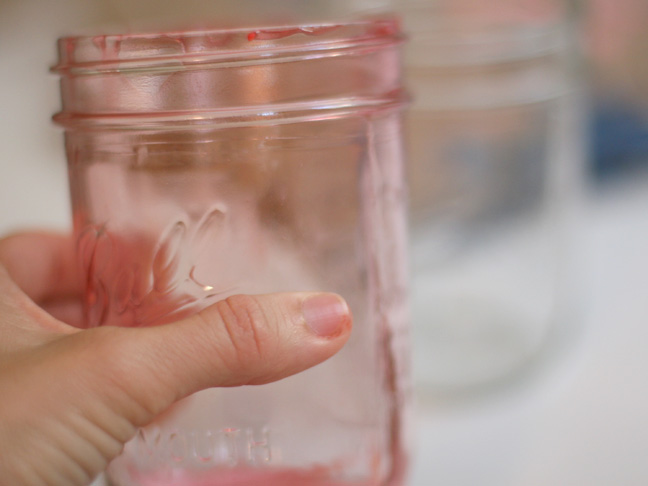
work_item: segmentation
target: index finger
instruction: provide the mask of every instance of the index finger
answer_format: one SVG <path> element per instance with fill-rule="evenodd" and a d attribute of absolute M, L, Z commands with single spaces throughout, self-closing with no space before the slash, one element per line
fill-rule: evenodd
<path fill-rule="evenodd" d="M 48 232 L 31 232 L 11 235 L 0 239 L 0 264 L 4 266 L 15 283 L 33 300 L 38 303 L 48 300 L 73 297 L 81 294 L 81 283 L 75 256 L 75 249 L 72 237 Z"/>

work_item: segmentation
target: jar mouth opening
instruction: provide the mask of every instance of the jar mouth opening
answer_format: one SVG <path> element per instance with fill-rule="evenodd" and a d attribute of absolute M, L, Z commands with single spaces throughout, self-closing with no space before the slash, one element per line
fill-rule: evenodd
<path fill-rule="evenodd" d="M 408 64 L 443 67 L 470 66 L 515 62 L 563 53 L 569 48 L 572 20 L 563 4 L 549 0 L 532 0 L 527 2 L 499 1 L 493 3 L 480 0 L 404 0 L 403 21 L 410 37 L 408 48 Z"/>
<path fill-rule="evenodd" d="M 326 55 L 334 55 L 337 51 L 403 42 L 398 20 L 392 16 L 374 19 L 364 19 L 341 23 L 330 23 L 278 26 L 254 28 L 207 29 L 190 31 L 171 31 L 159 33 L 142 33 L 88 36 L 63 37 L 58 40 L 58 62 L 50 70 L 63 75 L 72 74 L 76 75 L 147 70 L 176 70 L 209 64 L 227 67 L 234 65 L 281 62 L 287 59 L 301 59 Z"/>

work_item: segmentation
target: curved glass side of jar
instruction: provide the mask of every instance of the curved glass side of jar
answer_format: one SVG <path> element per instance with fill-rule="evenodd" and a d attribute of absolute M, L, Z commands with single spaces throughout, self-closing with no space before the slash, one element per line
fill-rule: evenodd
<path fill-rule="evenodd" d="M 111 38 L 61 40 L 63 110 L 55 119 L 64 124 L 78 254 L 87 282 L 85 304 L 87 325 L 149 326 L 174 321 L 233 294 L 325 289 L 345 296 L 355 316 L 351 340 L 337 356 L 310 370 L 273 384 L 229 389 L 209 389 L 182 400 L 140 432 L 110 466 L 108 476 L 113 485 L 209 485 L 395 486 L 403 484 L 407 455 L 404 423 L 407 407 L 405 231 L 403 167 L 401 158 L 399 35 L 391 20 L 336 26 L 121 37 L 117 51 Z M 68 44 L 79 49 L 75 62 Z"/>
<path fill-rule="evenodd" d="M 468 0 L 440 1 L 432 3 L 405 2 L 404 13 L 411 39 L 405 67 L 414 101 L 408 117 L 412 227 L 414 356 L 416 380 L 424 391 L 447 394 L 471 393 L 511 379 L 537 361 L 548 343 L 565 327 L 571 291 L 564 287 L 569 266 L 565 251 L 569 244 L 565 222 L 583 149 L 583 132 L 579 116 L 568 23 L 561 1 L 534 0 L 524 3 L 501 0 L 491 3 Z"/>

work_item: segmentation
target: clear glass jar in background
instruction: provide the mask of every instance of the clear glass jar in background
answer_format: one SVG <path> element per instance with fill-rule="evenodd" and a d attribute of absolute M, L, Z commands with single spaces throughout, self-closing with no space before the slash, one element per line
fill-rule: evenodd
<path fill-rule="evenodd" d="M 405 1 L 401 6 L 410 43 L 406 59 L 406 71 L 414 102 L 408 117 L 411 200 L 413 279 L 414 368 L 417 384 L 429 392 L 454 394 L 482 389 L 511 378 L 534 362 L 546 345 L 567 323 L 570 291 L 566 277 L 570 266 L 565 219 L 574 191 L 583 153 L 582 123 L 575 83 L 571 21 L 566 3 L 549 0 L 511 1 L 439 0 L 431 2 Z"/>
<path fill-rule="evenodd" d="M 326 363 L 277 383 L 255 387 L 205 390 L 178 403 L 155 422 L 141 430 L 109 468 L 108 479 L 114 485 L 333 485 L 402 486 L 407 462 L 405 430 L 407 358 L 406 331 L 405 197 L 401 151 L 401 109 L 404 101 L 400 68 L 400 35 L 396 23 L 390 19 L 310 26 L 67 38 L 58 41 L 63 109 L 54 119 L 64 126 L 78 253 L 86 282 L 85 307 L 87 325 L 145 326 L 173 321 L 233 294 L 304 290 L 327 290 L 343 294 L 354 314 L 354 333 L 344 349 Z"/>

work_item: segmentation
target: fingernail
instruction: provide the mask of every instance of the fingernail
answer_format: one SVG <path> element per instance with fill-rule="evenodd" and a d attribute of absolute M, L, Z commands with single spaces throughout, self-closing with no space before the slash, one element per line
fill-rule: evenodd
<path fill-rule="evenodd" d="M 341 333 L 344 328 L 349 324 L 351 319 L 349 309 L 347 303 L 339 296 L 335 294 L 326 293 L 312 296 L 305 299 L 302 305 L 302 311 L 307 324 L 315 334 L 324 337 L 333 337 Z"/>

